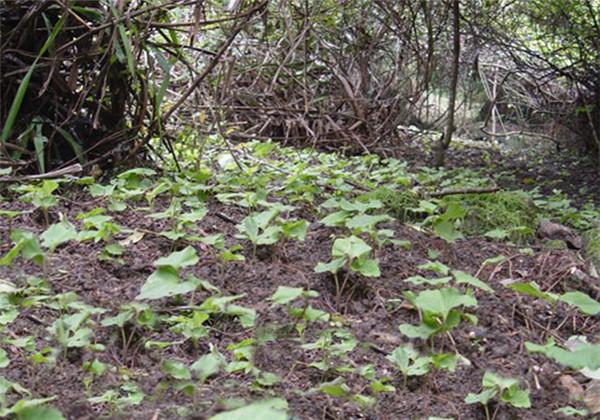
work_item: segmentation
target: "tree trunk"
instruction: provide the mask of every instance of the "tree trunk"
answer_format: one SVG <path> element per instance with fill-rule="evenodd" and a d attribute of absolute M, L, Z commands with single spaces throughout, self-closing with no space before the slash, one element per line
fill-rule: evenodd
<path fill-rule="evenodd" d="M 457 92 L 459 69 L 460 47 L 460 9 L 459 0 L 452 0 L 453 32 L 453 57 L 451 73 L 451 78 L 449 96 L 449 104 L 448 117 L 445 131 L 438 143 L 436 154 L 436 167 L 444 166 L 446 154 L 446 152 L 451 142 L 454 130 L 455 108 Z"/>

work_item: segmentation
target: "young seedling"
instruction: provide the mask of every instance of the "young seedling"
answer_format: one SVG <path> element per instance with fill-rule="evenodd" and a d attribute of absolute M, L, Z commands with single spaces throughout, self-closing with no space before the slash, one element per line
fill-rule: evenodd
<path fill-rule="evenodd" d="M 387 359 L 392 362 L 397 369 L 403 374 L 403 385 L 406 389 L 408 377 L 413 376 L 422 376 L 428 373 L 433 359 L 430 357 L 421 356 L 418 351 L 414 349 L 411 345 L 400 345 L 392 353 L 387 356 Z"/>
<path fill-rule="evenodd" d="M 484 407 L 487 420 L 494 420 L 500 407 L 499 403 L 491 416 L 488 403 L 494 398 L 498 398 L 500 402 L 505 403 L 517 408 L 531 408 L 528 390 L 519 389 L 519 380 L 512 378 L 505 378 L 486 370 L 482 379 L 482 391 L 478 394 L 469 393 L 464 400 L 468 404 L 474 404 L 481 403 Z"/>
<path fill-rule="evenodd" d="M 302 288 L 297 288 L 285 286 L 279 286 L 275 293 L 269 298 L 272 302 L 272 306 L 282 305 L 286 308 L 289 314 L 297 320 L 291 328 L 295 329 L 301 336 L 305 327 L 305 323 L 317 320 L 329 320 L 329 315 L 325 312 L 315 309 L 310 305 L 309 300 L 319 296 L 318 292 L 311 290 L 305 290 Z M 293 307 L 292 303 L 298 299 L 302 299 L 303 303 L 300 307 Z M 301 320 L 305 322 L 300 326 L 297 322 Z M 318 314 L 321 316 L 316 317 L 314 316 Z"/>
<path fill-rule="evenodd" d="M 309 366 L 320 370 L 326 374 L 334 370 L 338 372 L 352 371 L 351 367 L 344 365 L 338 365 L 339 362 L 347 359 L 347 354 L 353 350 L 357 346 L 358 342 L 349 330 L 342 329 L 326 329 L 321 333 L 319 337 L 315 342 L 302 345 L 301 347 L 306 350 L 320 350 L 322 355 L 322 359 L 309 364 Z"/>
<path fill-rule="evenodd" d="M 284 211 L 291 211 L 293 207 L 280 205 L 270 205 L 271 209 L 258 213 L 253 213 L 246 217 L 237 228 L 240 233 L 238 237 L 249 240 L 253 246 L 253 257 L 256 257 L 257 247 L 263 245 L 273 245 L 278 243 L 283 238 L 281 246 L 288 240 L 292 239 L 302 241 L 305 239 L 309 224 L 304 220 L 286 220 L 279 217 L 279 214 Z"/>
<path fill-rule="evenodd" d="M 330 272 L 334 278 L 336 290 L 336 307 L 340 308 L 341 295 L 346 288 L 349 278 L 351 272 L 356 272 L 367 277 L 376 277 L 380 276 L 378 260 L 369 258 L 372 248 L 361 239 L 355 236 L 351 236 L 346 238 L 339 238 L 334 241 L 332 248 L 332 261 L 328 263 L 319 262 L 315 268 L 315 272 L 319 273 Z M 341 282 L 337 274 L 343 267 L 346 271 L 344 277 Z"/>
<path fill-rule="evenodd" d="M 223 234 L 218 234 L 210 235 L 200 238 L 200 242 L 213 247 L 216 248 L 216 257 L 220 262 L 219 268 L 220 276 L 224 276 L 226 267 L 230 262 L 241 261 L 245 261 L 245 256 L 238 252 L 242 250 L 242 245 L 234 245 L 228 248 L 225 246 L 225 242 Z"/>
<path fill-rule="evenodd" d="M 449 338 L 453 343 L 453 339 L 450 333 L 452 329 L 459 325 L 461 318 L 465 315 L 457 308 L 464 307 L 477 307 L 477 301 L 474 297 L 460 292 L 457 288 L 447 287 L 446 288 L 431 290 L 425 290 L 416 295 L 405 293 L 405 295 L 415 307 L 419 309 L 421 316 L 421 323 L 417 326 L 407 324 L 403 324 L 399 326 L 400 331 L 409 338 L 431 339 L 431 346 L 433 351 L 434 342 L 433 338 L 442 333 L 448 333 Z"/>
<path fill-rule="evenodd" d="M 58 198 L 53 193 L 58 189 L 59 185 L 56 181 L 48 180 L 44 180 L 43 182 L 35 184 L 29 184 L 21 186 L 16 189 L 19 192 L 26 192 L 21 198 L 23 201 L 30 202 L 35 206 L 35 208 L 40 210 L 44 218 L 45 226 L 50 226 L 49 208 L 58 204 Z"/>

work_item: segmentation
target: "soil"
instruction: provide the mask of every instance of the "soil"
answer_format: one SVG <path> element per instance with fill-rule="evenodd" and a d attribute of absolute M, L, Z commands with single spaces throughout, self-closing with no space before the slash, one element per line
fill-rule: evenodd
<path fill-rule="evenodd" d="M 317 262 L 330 260 L 333 229 L 322 226 L 307 212 L 302 213 L 312 222 L 305 242 L 288 241 L 281 249 L 263 248 L 253 258 L 250 243 L 244 243 L 245 262 L 229 263 L 223 270 L 208 247 L 193 243 L 201 260 L 189 272 L 219 288 L 226 295 L 245 294 L 238 304 L 256 309 L 258 324 L 252 331 L 241 327 L 237 320 L 225 317 L 210 319 L 210 334 L 195 345 L 188 341 L 162 349 L 144 347 L 146 341 L 179 342 L 182 337 L 161 324 L 153 330 L 127 327 L 128 343 L 124 343 L 118 329 L 95 327 L 94 342 L 105 344 L 105 349 L 95 354 L 88 350 L 70 350 L 53 365 L 34 365 L 28 351 L 4 342 L 11 364 L 1 374 L 28 389 L 37 398 L 56 396 L 52 404 L 70 419 L 93 419 L 103 416 L 127 419 L 205 419 L 222 410 L 227 399 L 238 398 L 250 401 L 273 395 L 287 399 L 290 413 L 300 419 L 418 419 L 433 416 L 461 419 L 484 419 L 483 407 L 464 403 L 467 393 L 481 391 L 481 379 L 486 369 L 518 379 L 530 392 L 533 409 L 519 410 L 503 405 L 490 407 L 498 419 L 562 419 L 554 410 L 569 404 L 569 396 L 558 380 L 566 371 L 543 356 L 529 354 L 524 347 L 526 340 L 541 344 L 553 336 L 559 343 L 576 334 L 592 337 L 600 331 L 600 316 L 583 318 L 576 310 L 560 303 L 555 306 L 517 294 L 503 286 L 508 281 L 536 281 L 544 290 L 559 293 L 575 287 L 597 298 L 592 286 L 578 283 L 572 276 L 573 268 L 584 268 L 580 256 L 572 250 L 546 250 L 533 244 L 531 256 L 515 247 L 479 238 L 466 239 L 451 245 L 394 221 L 388 224 L 397 238 L 411 241 L 410 250 L 388 244 L 378 252 L 382 276 L 378 278 L 360 279 L 350 277 L 351 285 L 343 294 L 338 308 L 331 276 L 313 272 Z M 418 323 L 417 313 L 401 298 L 406 290 L 420 290 L 403 280 L 412 275 L 433 275 L 416 267 L 428 261 L 428 250 L 439 251 L 439 262 L 477 276 L 492 287 L 496 293 L 474 292 L 480 306 L 470 311 L 480 320 L 476 326 L 464 321 L 449 335 L 435 339 L 436 351 L 459 351 L 471 364 L 459 366 L 454 374 L 441 370 L 422 377 L 410 377 L 406 387 L 385 356 L 407 340 L 398 330 L 400 323 Z M 84 303 L 116 313 L 120 305 L 131 302 L 154 269 L 152 262 L 172 251 L 171 241 L 151 233 L 164 230 L 164 223 L 133 209 L 113 214 L 118 225 L 147 232 L 142 240 L 125 248 L 124 263 L 97 260 L 102 245 L 91 242 L 69 244 L 59 247 L 51 258 L 48 280 L 53 294 L 75 292 Z M 301 350 L 298 334 L 288 328 L 291 319 L 283 308 L 272 307 L 268 299 L 280 285 L 306 287 L 320 292 L 311 304 L 318 309 L 345 314 L 327 324 L 309 323 L 302 342 L 313 342 L 323 329 L 340 325 L 352 331 L 359 345 L 337 363 L 354 367 L 372 365 L 377 377 L 387 376 L 398 391 L 378 394 L 376 403 L 368 407 L 311 390 L 320 384 L 337 376 L 309 367 L 309 363 L 320 360 L 320 351 Z M 174 359 L 190 365 L 214 346 L 230 358 L 227 346 L 252 336 L 258 331 L 275 330 L 276 339 L 257 345 L 254 362 L 258 368 L 278 375 L 282 380 L 264 391 L 257 388 L 251 375 L 222 372 L 197 386 L 194 399 L 176 389 L 175 383 L 159 367 L 165 359 Z M 22 311 L 4 333 L 5 338 L 34 336 L 36 349 L 55 345 L 46 329 L 57 315 L 42 305 L 33 305 Z M 90 404 L 87 399 L 119 386 L 124 373 L 139 386 L 146 396 L 141 403 L 119 410 L 108 404 Z M 244 215 L 240 209 L 211 201 L 208 214 L 196 227 L 205 234 L 224 232 L 229 242 L 237 232 L 233 223 L 225 222 L 219 213 L 239 221 Z M 57 220 L 59 213 L 73 221 L 79 213 L 106 204 L 81 192 L 71 191 L 52 212 Z M 183 300 L 167 299 L 151 302 L 156 312 L 164 315 L 180 313 L 180 307 L 202 303 L 210 294 L 200 289 L 192 296 L 186 294 Z M 27 276 L 40 276 L 40 268 L 20 259 L 12 267 L 0 267 L 0 278 L 23 285 Z M 95 379 L 88 391 L 84 388 L 82 364 L 94 358 L 118 368 Z M 34 213 L 14 218 L 12 226 L 43 232 L 44 226 Z M 367 380 L 355 373 L 348 373 L 346 382 L 352 393 L 372 394 Z M 8 223 L 0 225 L 0 256 L 10 249 Z M 10 199 L 0 203 L 3 210 L 27 207 Z M 504 254 L 506 262 L 485 265 L 484 260 Z M 430 344 L 417 342 L 417 349 L 427 353 Z M 579 374 L 570 372 L 577 380 L 584 380 Z"/>

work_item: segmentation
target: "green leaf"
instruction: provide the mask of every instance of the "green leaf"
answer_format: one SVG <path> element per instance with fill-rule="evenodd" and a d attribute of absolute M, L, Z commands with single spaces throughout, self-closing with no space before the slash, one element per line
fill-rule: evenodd
<path fill-rule="evenodd" d="M 121 328 L 135 315 L 135 311 L 132 309 L 127 309 L 129 310 L 124 310 L 120 312 L 116 315 L 112 317 L 107 317 L 101 321 L 101 325 L 105 327 L 116 326 Z"/>
<path fill-rule="evenodd" d="M 501 239 L 506 239 L 510 234 L 507 230 L 503 229 L 494 229 L 484 233 L 484 237 L 485 236 L 492 239 L 498 239 L 503 240 Z"/>
<path fill-rule="evenodd" d="M 227 305 L 225 309 L 224 313 L 228 315 L 238 317 L 241 325 L 245 328 L 252 328 L 256 320 L 256 310 L 253 308 L 249 308 L 238 305 Z"/>
<path fill-rule="evenodd" d="M 47 248 L 52 252 L 56 249 L 56 247 L 62 244 L 75 239 L 77 237 L 77 233 L 73 225 L 65 220 L 61 222 L 52 225 L 39 237 L 42 241 L 42 245 Z"/>
<path fill-rule="evenodd" d="M 585 409 L 577 409 L 571 406 L 564 406 L 554 411 L 557 413 L 562 414 L 566 416 L 579 416 L 584 417 L 588 415 L 589 411 Z"/>
<path fill-rule="evenodd" d="M 6 368 L 10 363 L 10 359 L 8 356 L 7 352 L 3 349 L 0 348 L 0 368 Z"/>
<path fill-rule="evenodd" d="M 427 374 L 429 370 L 429 366 L 432 360 L 430 357 L 421 357 L 418 352 L 409 345 L 403 345 L 398 347 L 386 358 L 389 360 L 406 376 L 421 376 Z"/>
<path fill-rule="evenodd" d="M 304 241 L 306 237 L 309 225 L 309 223 L 305 220 L 298 220 L 282 223 L 281 226 L 282 231 L 285 237 L 301 241 Z"/>
<path fill-rule="evenodd" d="M 528 283 L 513 283 L 507 286 L 508 288 L 520 293 L 527 295 L 534 298 L 539 298 L 547 301 L 553 304 L 558 299 L 558 295 L 551 293 L 543 292 L 535 282 L 530 282 Z"/>
<path fill-rule="evenodd" d="M 330 272 L 334 274 L 346 264 L 346 258 L 335 258 L 331 262 L 327 263 L 321 263 L 323 262 L 318 263 L 314 270 L 317 273 Z"/>
<path fill-rule="evenodd" d="M 391 217 L 387 215 L 375 215 L 359 214 L 355 216 L 345 222 L 347 228 L 352 230 L 356 229 L 371 230 L 379 223 L 386 221 L 391 220 Z"/>
<path fill-rule="evenodd" d="M 425 340 L 432 336 L 436 331 L 436 329 L 424 324 L 419 324 L 421 325 L 416 326 L 409 324 L 401 324 L 399 327 L 399 331 L 406 336 L 410 338 L 419 338 Z"/>
<path fill-rule="evenodd" d="M 444 213 L 440 216 L 441 219 L 451 221 L 464 218 L 467 212 L 465 208 L 459 204 L 455 202 L 450 202 L 447 207 Z"/>
<path fill-rule="evenodd" d="M 339 377 L 332 381 L 323 383 L 318 386 L 318 390 L 332 397 L 345 398 L 350 396 L 350 389 L 341 377 Z"/>
<path fill-rule="evenodd" d="M 164 267 L 169 266 L 177 270 L 182 267 L 194 265 L 198 262 L 199 258 L 197 255 L 196 251 L 193 247 L 189 246 L 184 249 L 180 251 L 171 253 L 168 257 L 163 257 L 155 261 L 154 265 L 158 267 Z"/>
<path fill-rule="evenodd" d="M 380 277 L 380 272 L 378 260 L 370 259 L 364 259 L 360 258 L 355 260 L 351 263 L 350 268 L 354 271 L 356 271 L 363 275 L 367 277 Z"/>
<path fill-rule="evenodd" d="M 459 358 L 457 354 L 453 353 L 443 353 L 441 354 L 436 354 L 432 355 L 432 363 L 436 369 L 442 369 L 446 370 L 450 372 L 455 372 L 458 362 Z"/>
<path fill-rule="evenodd" d="M 569 304 L 575 306 L 582 312 L 587 315 L 593 316 L 600 313 L 600 302 L 596 301 L 586 294 L 578 291 L 573 292 L 567 292 L 560 296 L 559 300 Z"/>
<path fill-rule="evenodd" d="M 331 213 L 324 218 L 319 221 L 322 225 L 333 227 L 338 226 L 342 226 L 351 215 L 349 212 L 343 211 L 336 211 L 338 212 Z"/>
<path fill-rule="evenodd" d="M 282 232 L 282 229 L 278 226 L 268 226 L 256 239 L 256 244 L 261 245 L 271 245 L 277 243 Z"/>
<path fill-rule="evenodd" d="M 530 408 L 531 404 L 528 390 L 515 389 L 513 390 L 508 390 L 504 391 L 501 395 L 501 400 L 515 407 L 520 408 Z"/>
<path fill-rule="evenodd" d="M 416 285 L 422 285 L 424 284 L 432 286 L 441 286 L 447 284 L 453 277 L 446 277 L 431 279 L 418 275 L 416 276 L 411 276 L 403 281 Z"/>
<path fill-rule="evenodd" d="M 287 420 L 288 417 L 287 412 L 288 405 L 286 400 L 279 398 L 275 398 L 254 403 L 240 408 L 215 415 L 209 418 L 209 420 L 262 420 Z"/>
<path fill-rule="evenodd" d="M 31 232 L 17 229 L 10 233 L 11 239 L 15 244 L 13 248 L 5 255 L 0 260 L 0 265 L 10 265 L 14 259 L 20 254 L 25 258 L 32 261 L 38 265 L 42 265 L 45 258 L 45 254 L 40 247 L 36 236 Z"/>
<path fill-rule="evenodd" d="M 347 238 L 339 238 L 335 240 L 332 249 L 332 255 L 335 257 L 347 257 L 351 260 L 361 257 L 368 254 L 372 248 L 368 245 L 361 239 L 355 236 L 351 236 Z"/>
<path fill-rule="evenodd" d="M 470 393 L 467 395 L 464 401 L 468 404 L 473 404 L 480 403 L 483 405 L 487 405 L 492 398 L 497 394 L 497 390 L 492 388 L 485 390 L 478 394 Z"/>
<path fill-rule="evenodd" d="M 424 264 L 422 264 L 417 267 L 419 270 L 432 271 L 445 276 L 448 275 L 449 271 L 450 271 L 449 267 L 444 264 L 437 261 L 433 262 L 432 263 L 431 261 Z"/>
<path fill-rule="evenodd" d="M 226 363 L 225 359 L 222 354 L 220 354 L 214 347 L 212 352 L 202 356 L 195 362 L 191 366 L 191 370 L 197 373 L 199 378 L 201 382 L 205 382 L 209 377 L 216 374 L 224 367 Z"/>
<path fill-rule="evenodd" d="M 556 346 L 553 341 L 549 341 L 546 345 L 539 345 L 529 342 L 524 343 L 528 352 L 539 352 L 551 358 L 563 366 L 578 370 L 586 368 L 592 370 L 600 369 L 600 344 L 581 343 L 572 351 L 566 350 Z"/>
<path fill-rule="evenodd" d="M 259 228 L 257 223 L 253 216 L 248 216 L 242 221 L 241 225 L 236 226 L 240 232 L 240 233 L 245 234 L 252 243 L 256 243 L 258 239 Z"/>
<path fill-rule="evenodd" d="M 191 373 L 187 366 L 183 363 L 171 360 L 165 360 L 162 365 L 162 370 L 167 374 L 176 379 L 183 380 L 187 380 L 191 379 Z"/>
<path fill-rule="evenodd" d="M 494 291 L 491 287 L 479 279 L 469 274 L 455 269 L 452 273 L 458 284 L 465 283 L 490 293 L 493 293 Z"/>
<path fill-rule="evenodd" d="M 386 383 L 382 380 L 376 380 L 371 383 L 370 386 L 373 392 L 376 393 L 391 392 L 395 392 L 396 388 L 392 385 L 390 385 Z"/>
<path fill-rule="evenodd" d="M 501 390 L 505 390 L 513 387 L 518 386 L 519 382 L 516 378 L 505 378 L 490 371 L 486 371 L 482 379 L 482 384 L 484 388 L 489 388 L 496 387 Z"/>
<path fill-rule="evenodd" d="M 306 308 L 290 308 L 290 314 L 295 317 L 303 319 L 307 321 L 312 322 L 316 321 L 325 322 L 329 321 L 330 316 L 327 312 L 314 308 L 310 305 Z"/>
<path fill-rule="evenodd" d="M 418 294 L 415 299 L 415 302 L 419 309 L 436 314 L 438 314 L 445 318 L 449 315 L 452 309 L 461 306 L 473 307 L 478 305 L 475 297 L 460 293 L 456 288 L 443 288 L 445 289 L 427 290 L 423 291 Z"/>
<path fill-rule="evenodd" d="M 180 280 L 177 270 L 171 266 L 167 266 L 163 267 L 159 267 L 152 275 L 150 275 L 142 287 L 139 295 L 135 298 L 138 300 L 147 299 L 149 300 L 188 293 L 194 290 L 199 286 L 198 282 L 191 279 L 187 281 L 180 281 Z"/>
<path fill-rule="evenodd" d="M 505 256 L 500 254 L 495 257 L 489 258 L 483 261 L 483 265 L 491 265 L 500 263 L 506 261 L 507 259 Z"/>
<path fill-rule="evenodd" d="M 185 223 L 195 223 L 201 220 L 205 217 L 208 212 L 208 210 L 206 207 L 202 207 L 202 208 L 194 210 L 190 212 L 182 214 L 178 218 L 179 221 Z"/>
<path fill-rule="evenodd" d="M 38 406 L 30 406 L 16 412 L 18 414 L 17 418 L 20 420 L 66 420 L 62 413 L 58 410 L 54 408 L 48 407 L 44 405 L 40 405 Z"/>
<path fill-rule="evenodd" d="M 449 221 L 443 220 L 438 222 L 434 225 L 434 230 L 437 236 L 438 236 L 446 241 L 451 243 L 457 240 L 465 238 L 460 232 L 456 230 L 453 223 Z"/>
<path fill-rule="evenodd" d="M 278 305 L 285 305 L 291 302 L 301 296 L 302 296 L 304 289 L 302 288 L 297 288 L 285 286 L 279 286 L 275 293 L 269 298 L 273 302 L 271 306 Z"/>

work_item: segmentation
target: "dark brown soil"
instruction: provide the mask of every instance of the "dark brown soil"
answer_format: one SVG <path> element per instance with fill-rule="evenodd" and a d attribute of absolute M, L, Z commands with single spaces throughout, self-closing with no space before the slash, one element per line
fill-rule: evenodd
<path fill-rule="evenodd" d="M 224 400 L 240 397 L 249 401 L 272 395 L 287 398 L 292 414 L 301 419 L 413 419 L 431 416 L 471 419 L 485 419 L 483 408 L 462 402 L 468 392 L 479 392 L 482 375 L 487 369 L 516 378 L 530 391 L 533 407 L 529 411 L 500 406 L 496 419 L 560 419 L 555 409 L 569 404 L 569 396 L 558 380 L 565 370 L 543 357 L 526 353 L 524 342 L 543 343 L 552 336 L 560 343 L 575 334 L 592 336 L 600 331 L 600 317 L 582 318 L 577 311 L 562 304 L 552 307 L 541 301 L 517 295 L 501 284 L 508 279 L 537 282 L 544 290 L 559 293 L 574 286 L 593 295 L 593 290 L 571 278 L 572 267 L 583 267 L 580 258 L 572 251 L 549 251 L 534 247 L 534 255 L 524 255 L 518 248 L 477 238 L 464 240 L 452 245 L 397 223 L 388 224 L 398 239 L 408 239 L 412 245 L 409 251 L 389 244 L 378 252 L 382 274 L 380 278 L 363 279 L 351 278 L 352 287 L 345 291 L 341 307 L 335 308 L 335 290 L 330 276 L 312 271 L 319 261 L 329 261 L 333 230 L 319 225 L 313 218 L 306 242 L 288 242 L 283 249 L 262 249 L 253 259 L 250 244 L 244 243 L 247 261 L 231 263 L 223 270 L 208 247 L 193 244 L 201 260 L 190 272 L 219 288 L 225 295 L 246 294 L 239 304 L 256 309 L 259 318 L 255 330 L 243 329 L 235 319 L 221 317 L 210 321 L 210 335 L 194 345 L 188 341 L 162 349 L 145 349 L 147 340 L 177 342 L 183 338 L 161 323 L 153 330 L 138 328 L 124 332 L 132 338 L 125 346 L 118 330 L 96 326 L 93 340 L 107 347 L 95 355 L 86 350 L 70 350 L 52 366 L 33 364 L 27 351 L 5 342 L 2 347 L 8 352 L 12 364 L 1 374 L 27 388 L 37 398 L 56 396 L 52 404 L 71 419 L 90 419 L 105 416 L 146 419 L 207 418 L 222 409 Z M 417 315 L 402 298 L 404 290 L 418 290 L 403 280 L 414 274 L 431 275 L 416 268 L 427 260 L 427 250 L 438 250 L 440 263 L 477 275 L 495 289 L 494 295 L 476 291 L 479 307 L 472 311 L 480 321 L 477 326 L 464 322 L 448 337 L 440 337 L 435 341 L 436 351 L 457 351 L 471 361 L 470 366 L 460 366 L 454 374 L 438 370 L 426 376 L 410 378 L 404 389 L 401 376 L 385 358 L 397 345 L 408 342 L 397 330 L 401 323 L 417 323 Z M 132 301 L 153 269 L 152 262 L 174 250 L 169 240 L 151 233 L 164 229 L 162 223 L 132 208 L 114 215 L 118 224 L 147 232 L 143 240 L 127 247 L 123 263 L 98 261 L 101 244 L 73 242 L 59 248 L 51 258 L 48 280 L 53 294 L 75 292 L 84 303 L 116 313 L 119 306 Z M 310 390 L 335 376 L 307 366 L 321 357 L 320 351 L 300 349 L 303 342 L 313 342 L 323 329 L 341 325 L 351 331 L 359 343 L 339 364 L 357 367 L 372 365 L 377 377 L 389 376 L 397 392 L 375 395 L 378 401 L 370 408 Z M 209 343 L 231 358 L 227 346 L 253 336 L 257 329 L 275 328 L 277 339 L 257 346 L 254 361 L 257 368 L 277 374 L 283 380 L 269 389 L 256 388 L 252 375 L 222 373 L 197 386 L 194 399 L 177 389 L 159 367 L 166 358 L 190 364 L 209 351 Z M 327 324 L 311 323 L 300 341 L 284 308 L 272 307 L 268 299 L 279 285 L 308 287 L 321 293 L 311 305 L 329 312 L 339 311 L 344 315 Z M 34 336 L 37 350 L 57 343 L 43 339 L 50 336 L 45 328 L 58 316 L 55 311 L 35 305 L 21 311 L 19 317 L 2 332 L 5 339 Z M 119 410 L 106 404 L 92 405 L 86 399 L 122 385 L 125 374 L 146 394 L 141 404 Z M 237 229 L 215 215 L 220 212 L 240 221 L 244 214 L 241 209 L 210 202 L 210 212 L 197 227 L 207 234 L 223 232 L 231 243 Z M 74 220 L 77 214 L 105 204 L 81 193 L 74 193 L 52 212 Z M 180 313 L 178 307 L 199 304 L 210 295 L 200 290 L 192 296 L 151 302 L 156 312 L 163 315 Z M 41 276 L 40 268 L 20 259 L 11 267 L 0 267 L 0 277 L 23 285 L 27 275 Z M 84 389 L 82 363 L 95 357 L 117 368 L 96 379 L 88 390 Z M 344 373 L 351 392 L 372 395 L 368 381 L 356 373 Z M 12 226 L 41 232 L 45 229 L 32 214 L 13 219 Z M 8 226 L 5 220 L 0 227 L 0 256 L 9 251 Z M 509 259 L 501 264 L 483 265 L 484 260 L 502 254 Z M 1 209 L 23 208 L 22 204 L 8 200 L 0 203 Z M 416 343 L 421 351 L 428 352 L 428 343 Z"/>

